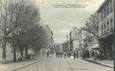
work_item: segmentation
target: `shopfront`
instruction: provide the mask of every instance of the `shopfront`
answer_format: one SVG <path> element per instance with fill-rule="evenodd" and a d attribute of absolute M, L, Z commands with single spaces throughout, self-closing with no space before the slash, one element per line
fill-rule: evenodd
<path fill-rule="evenodd" d="M 112 34 L 108 36 L 100 39 L 99 42 L 99 48 L 100 46 L 99 51 L 102 58 L 103 56 L 103 59 L 112 59 L 112 45 L 113 35 Z"/>

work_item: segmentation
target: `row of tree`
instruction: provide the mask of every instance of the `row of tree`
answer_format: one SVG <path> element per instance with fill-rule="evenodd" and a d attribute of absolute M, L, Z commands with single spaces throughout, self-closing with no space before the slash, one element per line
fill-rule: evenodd
<path fill-rule="evenodd" d="M 45 33 L 46 35 L 44 28 L 39 24 L 40 20 L 40 16 L 39 9 L 37 6 L 35 6 L 34 2 L 26 0 L 11 0 L 13 1 L 7 0 L 0 0 L 0 10 L 1 8 L 0 15 L 0 25 L 1 41 L 3 49 L 3 53 L 2 56 L 4 57 L 2 57 L 5 62 L 6 60 L 6 47 L 8 42 L 12 47 L 13 51 L 13 61 L 16 61 L 17 57 L 16 59 L 16 50 L 20 51 L 22 58 L 24 55 L 23 51 L 24 52 L 25 50 L 25 56 L 28 56 L 28 49 L 31 48 L 37 51 L 41 48 L 41 45 L 45 45 L 44 43 L 46 42 L 45 37 L 46 39 Z"/>

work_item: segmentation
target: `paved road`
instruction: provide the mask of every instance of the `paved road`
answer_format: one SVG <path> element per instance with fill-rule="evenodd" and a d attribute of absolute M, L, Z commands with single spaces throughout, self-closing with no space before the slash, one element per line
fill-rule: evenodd
<path fill-rule="evenodd" d="M 48 57 L 41 57 L 40 62 L 38 62 L 34 64 L 20 70 L 17 71 L 113 71 L 113 69 L 111 68 L 106 67 L 91 63 L 88 62 L 80 59 L 65 58 L 60 58 L 62 57 L 58 58 L 54 56 L 49 56 L 51 57 L 46 58 Z"/>

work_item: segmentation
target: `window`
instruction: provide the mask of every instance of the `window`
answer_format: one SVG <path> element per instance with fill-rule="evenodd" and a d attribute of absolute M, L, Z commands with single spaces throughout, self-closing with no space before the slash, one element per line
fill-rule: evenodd
<path fill-rule="evenodd" d="M 103 24 L 101 27 L 101 34 L 103 34 Z"/>
<path fill-rule="evenodd" d="M 104 24 L 104 31 L 106 28 L 106 24 Z"/>
<path fill-rule="evenodd" d="M 107 16 L 109 13 L 109 4 L 107 4 Z"/>
<path fill-rule="evenodd" d="M 104 13 L 104 8 L 102 8 L 100 12 L 101 16 L 101 20 L 105 19 L 104 18 L 105 12 Z"/>
<path fill-rule="evenodd" d="M 106 31 L 106 24 L 104 24 L 104 34 Z"/>
<path fill-rule="evenodd" d="M 106 8 L 104 6 L 103 11 L 103 20 L 105 18 L 106 14 Z"/>
<path fill-rule="evenodd" d="M 112 3 L 108 2 L 108 12 L 110 13 L 111 4 Z"/>
<path fill-rule="evenodd" d="M 111 17 L 110 24 L 111 24 L 110 27 L 114 26 L 113 25 L 113 19 Z"/>
<path fill-rule="evenodd" d="M 107 5 L 105 5 L 105 14 L 104 19 L 107 15 Z"/>
<path fill-rule="evenodd" d="M 113 32 L 113 27 L 112 29 L 113 21 L 111 17 L 110 24 L 110 32 Z"/>
<path fill-rule="evenodd" d="M 109 31 L 109 20 L 107 23 L 107 31 Z"/>
<path fill-rule="evenodd" d="M 103 9 L 101 12 L 101 20 L 103 20 Z"/>
<path fill-rule="evenodd" d="M 110 0 L 110 12 L 112 12 L 112 0 Z"/>

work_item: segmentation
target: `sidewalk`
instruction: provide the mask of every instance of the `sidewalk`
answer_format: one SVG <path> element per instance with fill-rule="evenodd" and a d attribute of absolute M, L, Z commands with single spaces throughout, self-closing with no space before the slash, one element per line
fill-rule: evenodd
<path fill-rule="evenodd" d="M 35 63 L 39 62 L 40 61 L 40 57 L 35 57 L 35 58 L 28 60 L 18 62 L 14 62 L 6 64 L 1 64 L 6 67 L 8 67 L 6 68 L 10 71 L 16 71 L 20 69 L 24 68 Z"/>
<path fill-rule="evenodd" d="M 113 62 L 114 64 L 113 60 L 101 60 L 101 61 L 97 59 L 96 61 L 92 58 L 87 58 L 83 59 L 85 60 L 89 62 L 90 62 L 104 66 L 112 68 L 114 67 L 114 65 Z"/>
<path fill-rule="evenodd" d="M 35 63 L 39 62 L 41 60 L 37 59 L 39 60 L 26 61 L 14 63 L 10 64 L 5 64 L 8 66 L 8 70 L 15 71 L 16 71 L 20 69 L 24 68 Z"/>

